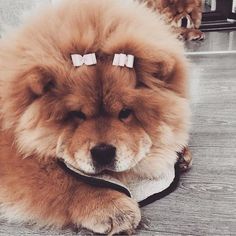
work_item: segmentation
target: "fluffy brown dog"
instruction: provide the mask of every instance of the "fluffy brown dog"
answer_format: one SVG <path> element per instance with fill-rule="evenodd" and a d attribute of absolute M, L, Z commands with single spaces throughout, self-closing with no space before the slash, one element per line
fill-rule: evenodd
<path fill-rule="evenodd" d="M 189 109 L 187 95 L 186 61 L 182 46 L 158 16 L 143 6 L 131 1 L 115 0 L 111 1 L 103 0 L 70 0 L 57 7 L 48 6 L 26 24 L 12 34 L 5 37 L 0 44 L 0 190 L 1 214 L 9 220 L 21 222 L 34 221 L 41 225 L 51 225 L 61 227 L 72 225 L 81 226 L 100 233 L 115 233 L 134 230 L 140 222 L 140 210 L 137 203 L 123 194 L 113 190 L 92 187 L 75 179 L 60 168 L 57 162 L 58 157 L 64 159 L 81 171 L 92 174 L 108 170 L 126 181 L 135 178 L 157 178 L 168 168 L 168 164 L 176 160 L 176 151 L 180 151 L 188 142 Z M 71 60 L 71 53 L 78 53 L 82 55 L 89 53 L 96 53 L 97 65 L 74 67 Z M 134 68 L 112 66 L 113 57 L 116 52 L 135 55 Z"/>
<path fill-rule="evenodd" d="M 152 9 L 156 12 L 157 11 L 164 16 L 166 22 L 172 26 L 174 30 L 179 36 L 185 40 L 201 40 L 205 38 L 204 33 L 199 30 L 201 24 L 202 16 L 202 0 L 140 0 L 138 1 L 146 3 L 148 7 Z"/>

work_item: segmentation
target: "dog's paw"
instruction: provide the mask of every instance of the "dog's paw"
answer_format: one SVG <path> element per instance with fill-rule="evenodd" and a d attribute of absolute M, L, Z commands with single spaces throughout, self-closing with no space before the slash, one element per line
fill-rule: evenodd
<path fill-rule="evenodd" d="M 188 147 L 186 148 L 184 148 L 182 152 L 178 153 L 178 156 L 179 158 L 177 163 L 179 168 L 181 172 L 184 172 L 191 168 L 192 164 L 192 156 L 190 151 Z"/>
<path fill-rule="evenodd" d="M 200 41 L 205 39 L 205 34 L 201 31 L 198 29 L 193 29 L 185 28 L 181 27 L 181 28 L 174 27 L 173 30 L 173 32 L 178 36 L 176 37 L 180 40 L 187 41 L 198 41 L 196 40 Z"/>
<path fill-rule="evenodd" d="M 201 31 L 197 29 L 190 29 L 186 32 L 185 36 L 185 40 L 190 41 L 200 41 L 205 39 L 205 34 Z"/>
<path fill-rule="evenodd" d="M 137 202 L 127 197 L 123 196 L 117 199 L 112 200 L 105 205 L 97 205 L 97 209 L 90 214 L 82 223 L 82 227 L 84 227 L 96 233 L 106 234 L 111 235 L 123 232 L 130 234 L 136 229 L 140 222 L 141 218 L 141 213 L 139 208 Z"/>

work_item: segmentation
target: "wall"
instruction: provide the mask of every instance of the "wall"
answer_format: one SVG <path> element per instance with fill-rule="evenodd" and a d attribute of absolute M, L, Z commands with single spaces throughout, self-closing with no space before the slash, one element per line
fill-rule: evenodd
<path fill-rule="evenodd" d="M 5 25 L 16 25 L 20 23 L 20 17 L 23 13 L 24 12 L 34 7 L 38 4 L 51 1 L 52 0 L 0 0 L 0 35 L 2 35 L 3 31 Z"/>

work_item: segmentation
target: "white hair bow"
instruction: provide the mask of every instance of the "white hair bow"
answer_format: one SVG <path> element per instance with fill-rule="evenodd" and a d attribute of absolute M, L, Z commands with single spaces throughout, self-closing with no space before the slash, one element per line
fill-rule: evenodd
<path fill-rule="evenodd" d="M 113 64 L 115 66 L 119 66 L 123 67 L 125 66 L 129 68 L 133 68 L 134 62 L 134 56 L 129 54 L 128 55 L 120 53 L 121 54 L 116 54 L 114 55 Z"/>
<path fill-rule="evenodd" d="M 95 53 L 90 53 L 92 54 L 86 54 L 82 56 L 83 55 L 77 54 L 72 54 L 71 57 L 73 64 L 75 67 L 79 67 L 83 65 L 87 65 L 88 66 L 97 64 L 96 55 Z"/>

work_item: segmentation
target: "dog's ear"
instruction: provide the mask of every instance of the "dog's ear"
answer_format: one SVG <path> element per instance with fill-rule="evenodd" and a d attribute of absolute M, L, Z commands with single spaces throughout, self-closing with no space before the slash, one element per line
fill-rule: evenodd
<path fill-rule="evenodd" d="M 6 127 L 12 126 L 19 118 L 22 113 L 26 108 L 28 106 L 32 103 L 37 99 L 50 92 L 54 85 L 54 77 L 49 70 L 36 66 L 26 70 L 26 68 L 20 70 L 6 70 L 7 67 L 1 72 L 2 78 L 6 78 L 3 83 L 3 86 L 0 86 L 1 99 L 2 103 L 1 104 L 2 114 L 4 114 L 4 119 L 6 123 Z"/>
<path fill-rule="evenodd" d="M 30 90 L 36 97 L 39 97 L 49 92 L 54 88 L 55 84 L 55 80 L 53 74 L 48 70 L 44 68 L 40 67 L 36 67 L 27 72 L 26 77 L 27 82 Z"/>
<path fill-rule="evenodd" d="M 151 58 L 139 61 L 137 67 L 138 81 L 148 87 L 154 89 L 158 87 L 166 88 L 174 91 L 182 95 L 182 96 L 186 96 L 187 92 L 187 62 L 184 56 L 176 55 L 171 55 L 163 52 L 163 53 L 160 52 L 155 58 L 155 56 Z"/>

